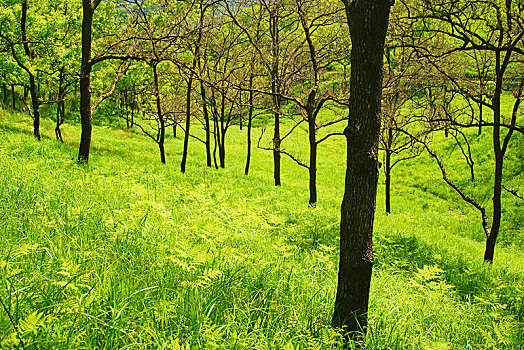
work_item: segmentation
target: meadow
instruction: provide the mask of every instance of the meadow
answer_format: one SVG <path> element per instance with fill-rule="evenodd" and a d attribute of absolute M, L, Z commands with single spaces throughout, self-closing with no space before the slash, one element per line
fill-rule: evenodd
<path fill-rule="evenodd" d="M 191 139 L 187 172 L 181 175 L 179 168 L 183 139 L 169 137 L 166 143 L 167 165 L 160 164 L 156 145 L 133 128 L 95 126 L 89 166 L 76 165 L 80 128 L 76 124 L 63 125 L 64 145 L 55 141 L 52 120 L 43 119 L 41 143 L 32 138 L 30 120 L 26 115 L 0 110 L 0 300 L 0 345 L 6 349 L 340 349 L 340 334 L 330 326 L 337 279 L 339 222 L 345 170 L 345 140 L 331 139 L 319 147 L 318 203 L 315 208 L 308 207 L 307 171 L 283 157 L 281 187 L 273 187 L 272 154 L 254 148 L 250 175 L 244 175 L 246 131 L 235 126 L 228 132 L 226 169 L 206 168 L 204 147 Z M 370 305 L 370 330 L 362 349 L 524 349 L 524 202 L 504 194 L 503 226 L 492 267 L 482 262 L 484 243 L 479 214 L 448 188 L 431 158 L 425 155 L 397 165 L 392 176 L 392 214 L 385 215 L 383 175 L 379 183 L 374 240 L 375 258 Z M 449 165 L 450 174 L 487 205 L 490 197 L 490 136 L 488 130 L 472 141 L 478 178 L 472 184 L 458 155 L 460 151 L 443 136 L 435 136 L 434 144 Z M 524 193 L 523 136 L 516 135 L 507 162 L 505 184 Z M 299 132 L 284 146 L 306 156 L 307 133 Z M 260 128 L 253 129 L 257 139 Z"/>

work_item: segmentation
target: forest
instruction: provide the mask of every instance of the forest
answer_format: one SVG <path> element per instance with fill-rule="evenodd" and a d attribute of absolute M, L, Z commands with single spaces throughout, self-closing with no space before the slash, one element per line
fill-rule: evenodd
<path fill-rule="evenodd" d="M 67 0 L 0 0 L 0 349 L 524 349 L 524 0 Z"/>

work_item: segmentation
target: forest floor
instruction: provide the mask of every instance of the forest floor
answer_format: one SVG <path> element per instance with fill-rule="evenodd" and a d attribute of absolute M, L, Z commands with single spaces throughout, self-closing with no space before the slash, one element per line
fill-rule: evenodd
<path fill-rule="evenodd" d="M 0 343 L 2 348 L 49 349 L 327 349 L 340 347 L 338 332 L 330 327 L 337 278 L 339 222 L 345 170 L 345 140 L 332 138 L 319 147 L 318 185 L 319 201 L 315 208 L 308 207 L 308 173 L 289 159 L 282 158 L 282 187 L 273 187 L 272 154 L 254 148 L 250 174 L 244 175 L 246 131 L 234 126 L 227 134 L 226 169 L 206 168 L 204 146 L 192 138 L 186 174 L 179 173 L 183 139 L 169 137 L 166 143 L 167 165 L 161 165 L 156 145 L 136 130 L 95 126 L 89 166 L 76 165 L 79 125 L 63 125 L 64 145 L 54 139 L 53 122 L 43 119 L 41 143 L 32 138 L 30 117 L 0 110 L 0 301 Z M 524 349 L 524 202 L 506 193 L 503 198 L 503 224 L 493 266 L 482 263 L 484 240 L 478 212 L 466 204 L 443 182 L 436 164 L 427 155 L 398 164 L 392 175 L 392 214 L 385 215 L 383 173 L 380 179 L 374 234 L 375 263 L 370 302 L 370 326 L 364 349 Z M 477 170 L 475 183 L 470 181 L 458 149 L 447 139 L 436 135 L 434 143 L 454 178 L 489 208 L 491 180 L 490 134 L 487 128 L 481 137 L 475 137 L 471 144 Z M 505 184 L 524 193 L 523 136 L 517 135 L 507 160 Z M 307 160 L 307 134 L 299 129 L 283 147 Z M 255 144 L 261 132 L 258 127 L 253 131 Z M 261 143 L 270 141 L 266 134 Z"/>

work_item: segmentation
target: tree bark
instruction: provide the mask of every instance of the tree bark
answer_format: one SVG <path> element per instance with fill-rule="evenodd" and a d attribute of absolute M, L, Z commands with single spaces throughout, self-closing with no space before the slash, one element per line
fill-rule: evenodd
<path fill-rule="evenodd" d="M 91 122 L 92 120 L 91 97 L 90 82 L 90 75 L 92 66 L 91 61 L 92 29 L 92 24 L 95 7 L 91 0 L 83 0 L 82 39 L 81 37 L 82 46 L 82 50 L 80 84 L 80 104 L 81 126 L 81 135 L 78 158 L 78 163 L 83 164 L 87 164 L 89 160 L 89 156 L 91 140 L 92 128 Z"/>
<path fill-rule="evenodd" d="M 384 45 L 391 3 L 387 0 L 343 0 L 345 6 L 352 44 L 351 54 L 350 111 L 348 125 L 345 131 L 347 142 L 347 166 L 345 182 L 345 191 L 341 209 L 340 244 L 340 254 L 338 284 L 332 321 L 333 325 L 342 329 L 345 338 L 362 339 L 367 330 L 369 293 L 373 261 L 372 237 L 379 170 L 378 153 L 378 145 L 381 119 L 380 112 L 381 106 L 382 76 Z"/>
<path fill-rule="evenodd" d="M 251 73 L 249 81 L 249 109 L 247 129 L 247 152 L 245 170 L 245 175 L 248 175 L 250 166 L 251 154 L 251 138 L 253 110 L 254 109 L 253 102 L 254 102 L 253 95 L 252 87 L 253 83 L 253 76 Z"/>
<path fill-rule="evenodd" d="M 207 166 L 210 167 L 212 166 L 211 150 L 210 137 L 210 124 L 209 113 L 207 103 L 205 86 L 203 81 L 200 81 L 201 96 L 202 100 L 203 112 L 205 123 L 205 138 L 206 158 Z"/>
<path fill-rule="evenodd" d="M 387 150 L 386 149 L 385 181 L 385 200 L 386 212 L 387 214 L 391 213 L 391 170 L 390 165 L 391 155 L 391 151 Z"/>
<path fill-rule="evenodd" d="M 15 87 L 13 83 L 11 86 L 12 102 L 12 106 L 13 110 L 16 110 L 16 100 Z"/>
<path fill-rule="evenodd" d="M 279 18 L 278 7 L 275 10 L 270 12 L 270 29 L 272 40 L 272 61 L 271 74 L 272 84 L 271 91 L 273 95 L 274 110 L 274 123 L 273 146 L 274 172 L 274 180 L 275 186 L 281 186 L 281 171 L 280 167 L 281 163 L 280 144 L 281 144 L 280 133 L 280 114 L 281 102 L 279 94 L 280 94 L 280 83 L 278 78 L 279 72 Z"/>
<path fill-rule="evenodd" d="M 165 139 L 165 122 L 164 117 L 162 113 L 160 96 L 157 67 L 158 62 L 154 62 L 152 66 L 153 70 L 154 82 L 155 92 L 155 96 L 157 111 L 157 115 L 160 125 L 159 136 L 157 141 L 159 148 L 161 161 L 164 165 L 166 162 L 164 145 Z"/>
<path fill-rule="evenodd" d="M 308 135 L 310 152 L 309 167 L 309 193 L 310 191 L 309 204 L 311 206 L 315 206 L 317 201 L 317 189 L 316 185 L 317 165 L 317 154 L 316 131 L 316 124 L 312 109 L 313 107 L 309 105 L 308 118 Z"/>
<path fill-rule="evenodd" d="M 41 139 L 40 134 L 40 113 L 39 109 L 40 103 L 38 95 L 37 87 L 34 74 L 32 73 L 30 69 L 26 69 L 29 74 L 29 80 L 30 84 L 29 91 L 31 96 L 31 100 L 33 111 L 33 132 L 35 137 L 39 140 Z M 33 54 L 29 47 L 29 43 L 26 30 L 27 15 L 28 5 L 26 0 L 22 3 L 21 26 L 21 32 L 24 50 L 25 53 L 29 60 L 32 60 Z M 27 90 L 25 90 L 24 99 L 27 97 Z"/>
<path fill-rule="evenodd" d="M 390 214 L 391 210 L 391 155 L 392 139 L 393 137 L 392 132 L 392 128 L 388 125 L 388 136 L 386 153 L 385 166 L 385 199 L 386 213 Z"/>
<path fill-rule="evenodd" d="M 225 93 L 221 91 L 221 110 L 220 115 L 219 134 L 220 136 L 218 140 L 219 152 L 219 156 L 220 166 L 221 168 L 225 168 L 225 137 L 226 131 L 224 123 L 225 123 Z"/>
<path fill-rule="evenodd" d="M 186 112 L 185 129 L 184 142 L 183 155 L 181 165 L 181 172 L 185 174 L 186 168 L 187 156 L 190 131 L 190 119 L 191 97 L 191 91 L 193 79 L 193 73 L 190 74 L 188 81 L 186 96 Z M 195 66 L 195 60 L 193 63 L 193 69 Z"/>
<path fill-rule="evenodd" d="M 64 69 L 63 66 L 60 70 L 59 80 L 58 99 L 57 106 L 56 119 L 55 134 L 57 139 L 63 144 L 63 138 L 61 132 L 60 126 L 64 123 L 65 113 L 65 106 L 64 99 L 65 95 L 64 88 Z"/>
<path fill-rule="evenodd" d="M 510 58 L 506 53 L 506 61 L 501 64 L 501 52 L 496 52 L 496 64 L 495 68 L 496 78 L 496 83 L 495 90 L 492 101 L 493 111 L 493 128 L 492 132 L 495 161 L 493 192 L 493 213 L 492 224 L 486 242 L 486 247 L 484 255 L 484 261 L 492 264 L 494 256 L 494 251 L 496 242 L 500 228 L 501 218 L 501 200 L 504 153 L 501 146 L 500 137 L 501 107 L 501 101 L 503 77 L 505 69 Z"/>
<path fill-rule="evenodd" d="M 8 106 L 7 105 L 8 98 L 7 95 L 7 86 L 4 82 L 2 86 L 3 88 L 3 101 L 4 105 Z"/>

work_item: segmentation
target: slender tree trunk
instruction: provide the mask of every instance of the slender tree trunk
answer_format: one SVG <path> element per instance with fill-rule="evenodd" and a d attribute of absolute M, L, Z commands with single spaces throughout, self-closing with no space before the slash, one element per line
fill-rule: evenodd
<path fill-rule="evenodd" d="M 191 72 L 188 81 L 186 96 L 186 114 L 185 127 L 184 144 L 183 155 L 181 165 L 181 172 L 185 174 L 186 168 L 187 157 L 188 151 L 188 147 L 190 131 L 190 123 L 191 101 L 191 91 L 193 79 L 193 75 Z M 192 66 L 195 67 L 195 61 Z"/>
<path fill-rule="evenodd" d="M 226 131 L 224 123 L 226 116 L 226 93 L 221 92 L 220 113 L 220 126 L 219 124 L 220 141 L 218 144 L 218 155 L 220 159 L 220 166 L 223 170 L 226 166 Z"/>
<path fill-rule="evenodd" d="M 11 86 L 12 103 L 12 106 L 13 110 L 16 110 L 16 100 L 15 87 L 13 83 Z"/>
<path fill-rule="evenodd" d="M 245 175 L 248 175 L 249 171 L 251 156 L 251 138 L 253 110 L 253 93 L 252 89 L 253 79 L 253 75 L 250 75 L 249 86 L 250 91 L 249 92 L 249 109 L 247 131 L 247 152 L 245 170 Z"/>
<path fill-rule="evenodd" d="M 56 124 L 55 129 L 55 134 L 57 139 L 63 144 L 63 140 L 60 128 L 64 121 L 65 116 L 65 105 L 63 100 L 64 98 L 64 89 L 63 85 L 64 75 L 64 68 L 60 69 L 59 81 L 58 98 L 59 102 L 57 102 Z"/>
<path fill-rule="evenodd" d="M 40 103 L 38 95 L 37 87 L 34 74 L 28 70 L 29 75 L 29 79 L 30 85 L 29 90 L 24 86 L 24 100 L 27 100 L 27 95 L 29 91 L 31 95 L 31 100 L 33 111 L 33 132 L 35 137 L 39 140 L 41 139 L 40 134 L 40 114 L 39 107 Z M 27 0 L 25 0 L 22 4 L 21 27 L 21 31 L 24 49 L 25 53 L 29 60 L 32 60 L 33 54 L 30 49 L 26 31 L 27 13 L 28 7 Z"/>
<path fill-rule="evenodd" d="M 177 123 L 175 119 L 173 122 L 173 137 L 176 138 L 177 138 Z"/>
<path fill-rule="evenodd" d="M 30 78 L 30 87 L 31 99 L 33 111 L 33 132 L 35 137 L 39 140 L 41 140 L 40 131 L 40 112 L 39 108 L 40 102 L 37 93 L 34 74 L 33 76 L 31 73 Z"/>
<path fill-rule="evenodd" d="M 479 120 L 478 135 L 481 135 L 482 131 L 483 113 L 483 104 L 481 103 L 479 103 Z M 482 100 L 482 95 L 481 98 Z"/>
<path fill-rule="evenodd" d="M 131 96 L 132 100 L 131 105 L 131 116 L 130 127 L 132 128 L 134 125 L 134 118 L 135 108 L 139 114 L 138 106 L 138 102 L 137 104 L 135 95 L 134 91 Z"/>
<path fill-rule="evenodd" d="M 78 158 L 78 162 L 81 164 L 87 164 L 89 160 L 89 156 L 91 140 L 92 128 L 91 90 L 90 89 L 91 58 L 92 30 L 92 25 L 94 10 L 94 6 L 91 0 L 82 0 L 83 6 L 82 33 L 82 57 L 81 64 L 80 87 L 80 104 L 81 126 L 81 135 Z"/>
<path fill-rule="evenodd" d="M 378 146 L 381 118 L 380 113 L 381 103 L 384 44 L 388 23 L 391 2 L 386 0 L 344 0 L 352 44 L 351 54 L 350 111 L 348 125 L 345 131 L 347 142 L 347 166 L 345 182 L 345 191 L 341 209 L 340 252 L 338 283 L 332 323 L 343 330 L 344 336 L 357 340 L 362 338 L 362 333 L 366 334 L 368 319 L 367 315 L 373 260 L 372 238 L 379 170 L 378 153 Z"/>
<path fill-rule="evenodd" d="M 4 105 L 8 106 L 7 105 L 8 101 L 8 91 L 7 86 L 4 82 L 3 85 L 3 99 Z"/>
<path fill-rule="evenodd" d="M 492 133 L 494 154 L 495 158 L 495 169 L 494 176 L 493 195 L 492 199 L 493 203 L 493 217 L 490 232 L 486 241 L 486 247 L 484 255 L 484 262 L 493 263 L 495 245 L 500 228 L 501 218 L 501 203 L 502 181 L 504 154 L 501 147 L 500 136 L 501 108 L 502 83 L 504 71 L 500 63 L 500 52 L 496 52 L 496 65 L 495 69 L 496 75 L 496 86 L 492 102 L 493 108 L 493 129 Z"/>
<path fill-rule="evenodd" d="M 281 186 L 281 161 L 280 146 L 281 142 L 280 137 L 280 102 L 278 96 L 274 96 L 274 103 L 276 109 L 274 113 L 274 124 L 273 147 L 274 171 L 274 180 L 275 186 Z M 272 89 L 276 92 L 275 88 Z"/>
<path fill-rule="evenodd" d="M 393 138 L 392 132 L 392 128 L 388 126 L 388 136 L 386 153 L 385 168 L 385 197 L 386 213 L 390 214 L 391 210 L 391 205 L 390 201 L 391 197 L 391 158 L 392 136 Z"/>
<path fill-rule="evenodd" d="M 309 166 L 309 193 L 310 191 L 309 204 L 311 206 L 315 206 L 317 201 L 317 189 L 316 185 L 317 165 L 317 154 L 316 131 L 316 124 L 315 119 L 313 115 L 312 107 L 310 105 L 308 113 L 308 133 L 310 153 Z"/>
<path fill-rule="evenodd" d="M 165 122 L 161 107 L 160 93 L 159 88 L 158 75 L 157 68 L 158 62 L 155 62 L 152 66 L 154 79 L 155 95 L 157 111 L 157 116 L 159 120 L 160 126 L 158 141 L 157 141 L 159 148 L 161 161 L 164 165 L 166 162 L 164 145 L 165 139 Z"/>
<path fill-rule="evenodd" d="M 275 108 L 274 115 L 273 155 L 274 163 L 274 180 L 275 186 L 281 186 L 281 160 L 280 147 L 281 143 L 280 134 L 280 112 L 281 102 L 279 94 L 280 94 L 280 83 L 278 78 L 279 74 L 279 18 L 278 7 L 275 10 L 270 12 L 270 29 L 272 40 L 272 65 L 271 69 L 272 89 L 274 108 Z"/>
<path fill-rule="evenodd" d="M 214 131 L 213 136 L 214 134 L 214 142 L 213 157 L 215 168 L 218 169 L 218 165 L 216 156 L 217 146 L 218 145 L 220 141 L 219 140 L 220 135 L 219 130 L 218 123 L 218 119 L 215 114 L 213 117 Z"/>
<path fill-rule="evenodd" d="M 207 104 L 206 93 L 205 87 L 203 81 L 200 81 L 201 96 L 202 100 L 203 112 L 205 123 L 205 138 L 206 158 L 207 166 L 210 167 L 212 166 L 211 152 L 210 135 L 210 124 L 209 113 Z"/>

